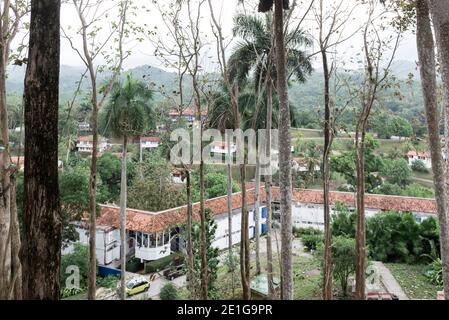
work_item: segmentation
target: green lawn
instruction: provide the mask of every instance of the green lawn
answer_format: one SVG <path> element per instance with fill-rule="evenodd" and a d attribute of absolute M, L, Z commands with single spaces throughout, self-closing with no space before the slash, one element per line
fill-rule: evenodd
<path fill-rule="evenodd" d="M 413 265 L 393 263 L 385 263 L 386 266 L 391 272 L 403 289 L 410 299 L 436 299 L 437 295 L 437 291 L 442 289 L 430 283 L 423 273 L 425 269 L 426 265 Z"/>

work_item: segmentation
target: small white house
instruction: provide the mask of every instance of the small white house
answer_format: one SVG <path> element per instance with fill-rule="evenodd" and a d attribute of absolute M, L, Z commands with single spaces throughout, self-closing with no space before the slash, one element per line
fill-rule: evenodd
<path fill-rule="evenodd" d="M 140 140 L 140 148 L 143 149 L 155 149 L 159 147 L 160 142 L 160 138 L 158 137 L 141 137 Z"/>
<path fill-rule="evenodd" d="M 223 155 L 227 155 L 230 150 L 231 155 L 232 153 L 233 155 L 236 151 L 236 145 L 235 143 L 231 143 L 231 146 L 229 151 L 227 142 L 221 141 L 214 141 L 209 145 L 210 147 L 210 149 L 211 153 L 216 154 Z"/>
<path fill-rule="evenodd" d="M 91 136 L 81 136 L 80 138 L 79 136 L 76 146 L 78 152 L 86 154 L 92 154 L 93 148 L 93 137 Z M 108 148 L 108 144 L 106 139 L 102 137 L 99 137 L 98 146 L 98 152 L 103 152 Z"/>
<path fill-rule="evenodd" d="M 408 162 L 410 166 L 414 163 L 413 162 L 418 160 L 423 162 L 425 166 L 428 169 L 432 169 L 431 158 L 430 152 L 424 152 L 410 151 L 407 153 L 408 161 Z"/>
<path fill-rule="evenodd" d="M 78 123 L 78 127 L 80 131 L 90 131 L 91 129 L 91 127 L 89 123 L 84 121 Z"/>

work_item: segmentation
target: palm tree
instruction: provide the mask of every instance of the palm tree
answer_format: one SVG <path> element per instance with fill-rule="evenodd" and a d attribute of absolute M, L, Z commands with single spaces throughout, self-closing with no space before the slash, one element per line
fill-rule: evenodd
<path fill-rule="evenodd" d="M 234 19 L 234 36 L 238 36 L 243 39 L 239 42 L 230 58 L 229 63 L 230 77 L 241 83 L 246 82 L 250 73 L 254 71 L 254 88 L 257 97 L 253 111 L 257 117 L 263 117 L 267 130 L 266 148 L 270 159 L 271 155 L 271 135 L 273 107 L 273 86 L 277 84 L 277 75 L 278 71 L 273 60 L 273 51 L 274 46 L 272 34 L 273 28 L 273 19 L 268 13 L 264 20 L 255 16 L 237 15 Z M 309 46 L 312 42 L 301 29 L 287 32 L 285 43 L 287 44 L 285 61 L 286 61 L 284 74 L 288 72 L 288 78 L 293 77 L 300 82 L 305 81 L 306 75 L 311 73 L 312 66 L 301 47 Z M 267 210 L 267 269 L 270 297 L 273 293 L 272 276 L 271 231 L 271 178 L 268 174 L 265 178 L 266 186 Z M 266 107 L 266 113 L 260 112 L 260 95 L 265 91 Z M 292 109 L 284 108 L 284 114 L 290 114 Z M 268 3 L 266 1 L 261 1 L 259 9 Z M 288 1 L 284 1 L 284 7 L 288 7 Z M 256 185 L 260 177 L 256 177 Z M 259 246 L 256 245 L 256 252 Z M 284 138 L 279 137 L 285 142 Z"/>
<path fill-rule="evenodd" d="M 121 214 L 120 237 L 121 243 L 120 247 L 121 265 L 121 299 L 125 300 L 125 288 L 126 254 L 125 246 L 126 234 L 126 228 L 127 174 L 126 170 L 127 158 L 127 145 L 130 138 L 144 134 L 149 125 L 151 118 L 151 112 L 150 101 L 152 98 L 152 93 L 145 84 L 134 79 L 128 74 L 124 82 L 120 81 L 116 82 L 112 89 L 109 104 L 104 108 L 103 121 L 104 131 L 117 138 L 123 139 L 120 197 L 120 210 Z"/>

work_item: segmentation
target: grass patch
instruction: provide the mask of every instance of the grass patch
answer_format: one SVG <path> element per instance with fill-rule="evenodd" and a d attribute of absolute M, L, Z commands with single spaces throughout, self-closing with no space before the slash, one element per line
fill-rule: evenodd
<path fill-rule="evenodd" d="M 442 290 L 437 286 L 431 284 L 424 274 L 426 267 L 425 265 L 414 265 L 391 263 L 385 263 L 386 267 L 390 270 L 393 275 L 405 292 L 410 299 L 437 299 L 437 291 Z"/>

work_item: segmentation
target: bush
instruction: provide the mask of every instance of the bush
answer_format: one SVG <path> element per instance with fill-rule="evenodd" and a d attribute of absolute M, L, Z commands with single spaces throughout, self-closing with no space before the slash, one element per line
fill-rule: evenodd
<path fill-rule="evenodd" d="M 152 273 L 160 271 L 165 269 L 177 259 L 179 259 L 180 255 L 175 253 L 166 257 L 156 260 L 145 263 L 144 268 L 144 272 L 147 273 Z"/>
<path fill-rule="evenodd" d="M 61 298 L 64 299 L 81 293 L 85 291 L 84 289 L 78 288 L 63 288 L 61 291 Z"/>
<path fill-rule="evenodd" d="M 427 173 L 429 172 L 428 168 L 427 168 L 422 160 L 415 160 L 412 162 L 411 169 L 414 171 L 418 172 Z"/>
<path fill-rule="evenodd" d="M 74 266 L 79 269 L 79 274 L 80 280 L 79 284 L 81 289 L 87 287 L 87 282 L 89 266 L 89 251 L 88 247 L 80 244 L 75 242 L 73 252 L 69 254 L 62 256 L 61 261 L 60 278 L 60 282 L 61 288 L 66 288 L 66 279 L 74 273 L 66 273 L 68 267 Z"/>
<path fill-rule="evenodd" d="M 103 277 L 97 276 L 97 280 L 96 282 L 98 287 L 111 288 L 115 288 L 117 287 L 117 283 L 119 280 L 119 278 L 115 276 L 109 275 L 107 277 Z"/>
<path fill-rule="evenodd" d="M 161 300 L 177 300 L 178 298 L 178 292 L 176 287 L 170 282 L 164 285 L 161 290 L 160 295 Z"/>
<path fill-rule="evenodd" d="M 338 282 L 342 291 L 343 296 L 346 297 L 348 293 L 348 281 L 350 276 L 354 274 L 356 262 L 356 258 L 355 239 L 341 236 L 333 238 L 332 252 L 333 262 L 333 274 L 334 280 Z"/>
<path fill-rule="evenodd" d="M 317 250 L 317 247 L 322 243 L 324 239 L 322 234 L 309 234 L 307 235 L 303 235 L 301 239 L 305 247 L 308 251 L 312 251 Z"/>
<path fill-rule="evenodd" d="M 141 270 L 142 270 L 142 264 L 140 261 L 140 259 L 135 258 L 131 258 L 126 264 L 126 271 L 130 272 L 135 273 Z"/>
<path fill-rule="evenodd" d="M 355 237 L 356 223 L 356 217 L 355 213 L 350 212 L 344 204 L 340 203 L 336 203 L 335 212 L 332 217 L 332 233 L 334 236 L 338 236 Z"/>
<path fill-rule="evenodd" d="M 299 228 L 293 227 L 293 234 L 297 237 L 301 237 L 307 235 L 312 235 L 323 234 L 323 232 L 322 231 L 311 227 L 305 228 Z"/>
<path fill-rule="evenodd" d="M 439 235 L 438 224 L 436 220 L 432 218 L 425 219 L 422 223 L 418 223 L 413 215 L 409 213 L 387 212 L 380 213 L 366 219 L 366 242 L 370 252 L 370 259 L 386 262 L 398 262 L 413 263 L 422 261 L 424 255 L 432 253 L 433 243 L 438 254 L 439 252 Z M 337 205 L 336 212 L 333 216 L 332 225 L 332 232 L 333 236 L 343 236 L 353 238 L 355 237 L 356 215 L 342 205 Z"/>

